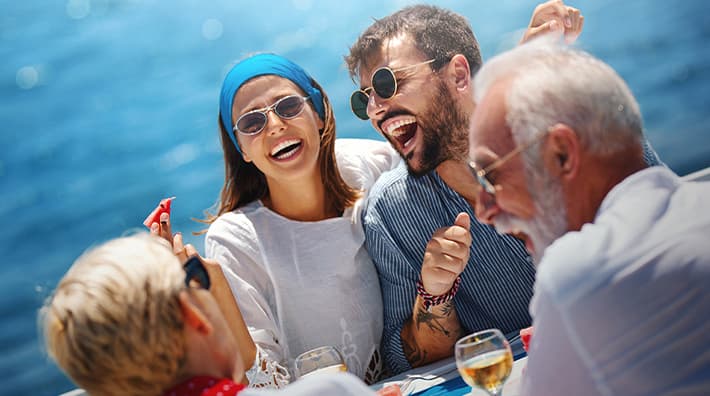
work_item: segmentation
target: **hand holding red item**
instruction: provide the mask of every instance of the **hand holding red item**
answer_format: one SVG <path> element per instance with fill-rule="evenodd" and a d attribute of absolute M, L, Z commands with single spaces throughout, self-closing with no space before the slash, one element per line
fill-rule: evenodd
<path fill-rule="evenodd" d="M 176 197 L 166 198 L 161 200 L 157 207 L 147 216 L 143 223 L 146 227 L 150 229 L 153 223 L 160 223 L 160 216 L 162 213 L 166 213 L 170 216 L 171 206 L 171 201 Z"/>
<path fill-rule="evenodd" d="M 533 326 L 520 330 L 520 338 L 523 345 L 524 350 L 528 353 L 530 342 L 532 337 L 533 331 Z"/>

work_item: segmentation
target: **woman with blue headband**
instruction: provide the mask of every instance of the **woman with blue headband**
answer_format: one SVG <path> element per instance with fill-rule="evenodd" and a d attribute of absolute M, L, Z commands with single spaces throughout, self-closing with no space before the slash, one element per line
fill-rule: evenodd
<path fill-rule="evenodd" d="M 282 386 L 292 380 L 294 359 L 301 353 L 323 345 L 335 346 L 342 354 L 349 371 L 368 382 L 379 380 L 382 369 L 379 347 L 382 329 L 382 303 L 377 273 L 364 246 L 364 238 L 358 211 L 366 190 L 380 173 L 395 166 L 400 158 L 385 142 L 351 139 L 335 139 L 335 120 L 329 100 L 322 88 L 301 67 L 278 55 L 260 54 L 239 62 L 225 77 L 220 96 L 219 126 L 225 161 L 225 181 L 218 204 L 217 214 L 207 219 L 210 224 L 205 243 L 207 256 L 221 262 L 256 347 L 252 367 L 246 375 L 252 386 Z"/>

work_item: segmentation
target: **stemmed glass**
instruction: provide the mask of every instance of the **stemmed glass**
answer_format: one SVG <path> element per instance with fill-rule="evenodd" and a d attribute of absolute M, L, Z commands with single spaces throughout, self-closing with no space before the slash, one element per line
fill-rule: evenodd
<path fill-rule="evenodd" d="M 295 360 L 295 374 L 297 378 L 301 378 L 305 376 L 320 373 L 339 372 L 343 372 L 347 371 L 347 367 L 342 356 L 336 348 L 331 346 L 323 346 L 305 352 L 299 355 Z"/>
<path fill-rule="evenodd" d="M 482 389 L 492 396 L 499 396 L 504 384 L 511 372 L 513 364 L 513 355 L 508 341 L 498 329 L 490 329 L 471 334 L 458 340 L 455 345 L 456 364 L 460 374 L 468 385 Z"/>

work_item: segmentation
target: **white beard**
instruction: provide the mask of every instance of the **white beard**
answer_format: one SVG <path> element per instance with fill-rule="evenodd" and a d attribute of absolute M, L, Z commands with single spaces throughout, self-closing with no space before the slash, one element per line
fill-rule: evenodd
<path fill-rule="evenodd" d="M 494 225 L 497 231 L 502 234 L 524 233 L 530 240 L 532 247 L 531 255 L 535 264 L 539 264 L 544 254 L 545 249 L 567 232 L 566 210 L 562 191 L 561 184 L 549 176 L 546 171 L 539 174 L 528 174 L 529 186 L 534 206 L 535 212 L 532 218 L 525 220 L 504 212 L 495 216 Z"/>

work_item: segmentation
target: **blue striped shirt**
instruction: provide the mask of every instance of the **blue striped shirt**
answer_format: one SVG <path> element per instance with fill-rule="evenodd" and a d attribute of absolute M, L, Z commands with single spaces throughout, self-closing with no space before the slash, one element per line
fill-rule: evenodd
<path fill-rule="evenodd" d="M 465 331 L 470 332 L 490 328 L 498 328 L 506 334 L 528 326 L 532 322 L 527 308 L 533 292 L 535 269 L 523 243 L 510 236 L 498 234 L 494 228 L 477 221 L 470 205 L 458 194 L 447 186 L 435 171 L 418 178 L 410 176 L 403 162 L 399 167 L 382 175 L 372 188 L 362 215 L 367 248 L 379 273 L 384 307 L 384 330 L 382 344 L 383 356 L 393 375 L 412 368 L 404 354 L 400 333 L 405 322 L 411 317 L 416 294 L 416 283 L 420 275 L 425 248 L 436 229 L 452 225 L 459 212 L 470 214 L 472 240 L 468 264 L 461 275 L 462 281 L 454 300 L 458 317 Z M 661 163 L 648 141 L 644 141 L 644 158 L 650 166 Z"/>
<path fill-rule="evenodd" d="M 453 301 L 461 324 L 467 332 L 490 328 L 499 328 L 505 333 L 529 326 L 531 322 L 527 307 L 532 296 L 535 270 L 522 242 L 512 237 L 498 234 L 495 229 L 476 220 L 469 203 L 446 185 L 435 171 L 419 178 L 410 176 L 405 165 L 401 165 L 394 170 L 382 175 L 370 192 L 368 202 L 363 214 L 363 223 L 366 239 L 366 246 L 379 273 L 384 305 L 384 328 L 382 348 L 385 360 L 393 375 L 412 368 L 404 355 L 400 334 L 404 322 L 411 317 L 416 293 L 416 283 L 420 276 L 425 247 L 436 229 L 452 225 L 459 212 L 467 212 L 471 217 L 471 231 L 473 239 L 468 263 L 462 274 L 462 283 Z"/>

